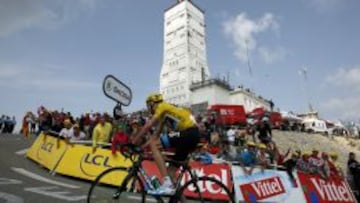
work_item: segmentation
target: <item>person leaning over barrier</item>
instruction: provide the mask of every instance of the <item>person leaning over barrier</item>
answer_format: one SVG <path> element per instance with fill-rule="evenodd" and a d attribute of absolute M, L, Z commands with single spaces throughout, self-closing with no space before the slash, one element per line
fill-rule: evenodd
<path fill-rule="evenodd" d="M 270 156 L 266 150 L 267 150 L 267 148 L 265 144 L 261 143 L 259 144 L 258 144 L 257 161 L 258 165 L 260 165 L 261 171 L 262 173 L 270 164 Z"/>
<path fill-rule="evenodd" d="M 237 161 L 239 161 L 241 167 L 245 175 L 251 175 L 254 168 L 257 163 L 256 152 L 256 145 L 254 142 L 250 141 L 248 142 L 247 143 L 247 148 L 242 151 L 237 158 Z M 248 167 L 249 167 L 249 169 L 245 168 Z"/>
<path fill-rule="evenodd" d="M 95 127 L 93 131 L 92 138 L 92 142 L 93 152 L 95 152 L 97 148 L 99 143 L 108 143 L 109 139 L 110 139 L 110 135 L 112 131 L 112 124 L 108 122 L 106 122 L 106 120 L 105 116 L 101 116 L 99 120 L 99 122 Z"/>

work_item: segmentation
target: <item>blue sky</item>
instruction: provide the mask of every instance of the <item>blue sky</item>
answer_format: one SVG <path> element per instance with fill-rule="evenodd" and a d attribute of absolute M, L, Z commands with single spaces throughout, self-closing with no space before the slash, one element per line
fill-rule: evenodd
<path fill-rule="evenodd" d="M 177 1 L 173 0 L 42 0 L 0 0 L 0 86 L 2 94 L 0 102 L 0 114 L 15 115 L 19 121 L 24 112 L 30 110 L 35 111 L 40 104 L 52 109 L 64 109 L 77 115 L 89 111 L 112 112 L 114 102 L 104 96 L 101 87 L 103 78 L 108 74 L 113 74 L 133 89 L 133 102 L 125 111 L 132 111 L 144 107 L 144 100 L 147 94 L 158 89 L 163 52 L 163 11 Z M 258 94 L 273 100 L 278 108 L 298 112 L 307 111 L 309 101 L 319 112 L 322 117 L 330 119 L 358 119 L 360 112 L 360 55 L 360 2 L 356 0 L 274 0 L 270 1 L 260 0 L 195 0 L 196 4 L 205 10 L 208 63 L 212 76 L 224 77 L 229 73 L 232 86 L 243 85 L 252 89 Z M 253 74 L 248 71 L 246 52 L 246 44 L 249 49 L 250 60 Z M 301 75 L 301 70 L 306 70 L 307 76 Z"/>

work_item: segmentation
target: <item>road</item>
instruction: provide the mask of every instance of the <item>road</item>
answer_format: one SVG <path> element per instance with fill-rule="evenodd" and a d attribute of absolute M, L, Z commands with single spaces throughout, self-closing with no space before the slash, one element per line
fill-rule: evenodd
<path fill-rule="evenodd" d="M 7 134 L 0 134 L 0 158 L 1 162 L 0 173 L 0 202 L 18 203 L 27 202 L 31 203 L 38 202 L 49 202 L 53 203 L 64 202 L 85 202 L 90 183 L 58 175 L 52 175 L 48 173 L 50 172 L 39 165 L 25 157 L 26 148 L 29 148 L 34 140 L 34 138 L 28 139 L 21 135 Z"/>

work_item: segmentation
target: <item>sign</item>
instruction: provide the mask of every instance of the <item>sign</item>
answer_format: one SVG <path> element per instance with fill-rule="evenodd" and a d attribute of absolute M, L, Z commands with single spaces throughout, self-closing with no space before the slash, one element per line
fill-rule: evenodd
<path fill-rule="evenodd" d="M 235 194 L 236 202 L 287 202 L 291 203 L 296 202 L 298 203 L 305 202 L 305 198 L 302 192 L 300 187 L 293 187 L 289 178 L 286 172 L 282 171 L 272 170 L 264 170 L 264 172 L 257 168 L 254 169 L 252 175 L 245 175 L 241 167 L 237 166 L 232 166 L 232 170 L 234 182 Z"/>
<path fill-rule="evenodd" d="M 50 170 L 54 170 L 57 165 L 66 151 L 67 149 L 67 145 L 65 141 L 56 137 L 55 137 L 41 133 L 29 149 L 26 154 L 26 156 L 36 162 Z"/>
<path fill-rule="evenodd" d="M 131 89 L 119 80 L 113 76 L 111 75 L 107 75 L 104 80 L 103 83 L 103 91 L 106 96 L 120 104 L 127 106 L 131 103 L 132 98 L 132 94 Z"/>
<path fill-rule="evenodd" d="M 78 144 L 69 147 L 55 171 L 58 173 L 71 176 L 78 178 L 89 180 L 94 180 L 99 174 L 108 169 L 114 167 L 118 166 L 129 167 L 132 163 L 129 159 L 125 160 L 125 158 L 118 151 L 116 155 L 111 154 L 111 150 L 107 149 L 98 148 L 94 154 L 92 151 L 92 147 Z M 104 179 L 104 183 L 118 185 L 121 180 L 126 176 L 126 173 L 113 173 L 108 176 Z"/>
<path fill-rule="evenodd" d="M 328 203 L 352 203 L 357 202 L 354 197 L 350 188 L 345 180 L 339 177 L 332 176 L 327 179 L 323 179 L 318 175 L 310 174 L 306 174 L 301 172 L 297 172 L 304 194 L 306 198 L 307 202 Z"/>
<path fill-rule="evenodd" d="M 115 120 L 116 120 L 120 119 L 123 115 L 123 112 L 120 104 L 118 104 L 114 107 L 113 112 L 113 116 Z"/>
<path fill-rule="evenodd" d="M 211 177 L 216 179 L 220 181 L 231 191 L 233 186 L 231 178 L 231 174 L 230 167 L 226 164 L 217 164 L 205 165 L 198 162 L 191 162 L 190 165 L 193 170 L 194 170 L 198 177 L 205 176 Z M 206 198 L 216 200 L 229 200 L 229 198 L 224 190 L 223 190 L 213 182 L 209 182 L 199 181 L 198 185 L 203 198 Z M 142 164 L 146 171 L 149 176 L 156 175 L 161 181 L 162 178 L 159 171 L 154 162 L 144 161 Z M 200 196 L 195 192 L 196 188 L 191 184 L 184 192 L 185 196 L 197 198 Z M 186 173 L 181 181 L 181 186 L 191 179 L 190 174 Z M 179 172 L 176 173 L 179 174 Z"/>

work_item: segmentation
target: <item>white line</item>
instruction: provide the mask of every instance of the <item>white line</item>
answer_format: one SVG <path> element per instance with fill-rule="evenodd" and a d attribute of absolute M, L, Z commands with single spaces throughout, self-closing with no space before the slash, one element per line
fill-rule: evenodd
<path fill-rule="evenodd" d="M 28 149 L 27 147 L 26 149 L 20 150 L 14 153 L 18 155 L 22 155 L 26 154 L 26 153 Z"/>
<path fill-rule="evenodd" d="M 128 196 L 129 199 L 141 200 L 142 198 L 143 197 L 129 195 Z M 158 201 L 153 198 L 146 198 L 146 203 L 147 201 L 150 202 L 156 202 Z"/>
<path fill-rule="evenodd" d="M 28 177 L 29 177 L 33 179 L 47 183 L 64 187 L 71 188 L 75 189 L 80 188 L 79 186 L 68 184 L 56 181 L 43 177 L 39 175 L 26 170 L 22 168 L 18 168 L 12 167 L 11 169 L 16 172 Z"/>
<path fill-rule="evenodd" d="M 22 198 L 18 196 L 15 196 L 15 195 L 3 192 L 0 192 L 0 199 L 5 200 L 6 200 L 6 203 L 22 203 L 24 202 Z"/>

